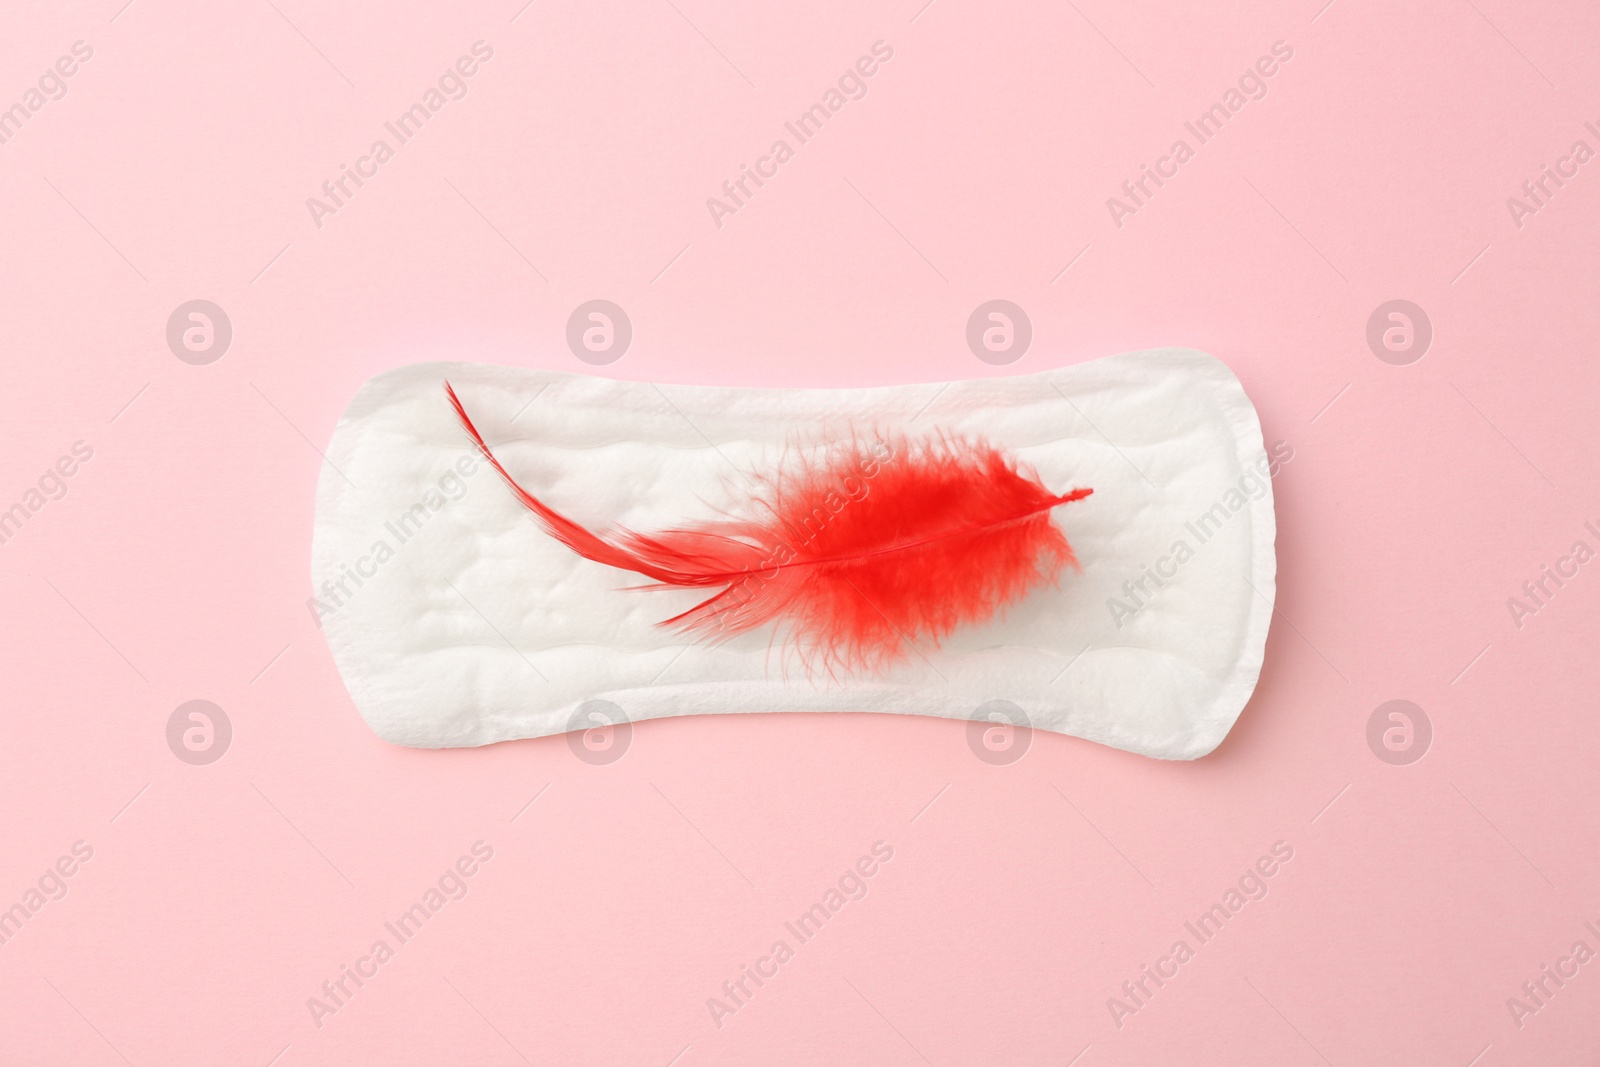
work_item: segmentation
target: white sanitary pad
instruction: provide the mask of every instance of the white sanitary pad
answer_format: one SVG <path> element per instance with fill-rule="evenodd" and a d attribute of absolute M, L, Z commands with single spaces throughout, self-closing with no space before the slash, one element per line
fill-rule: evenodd
<path fill-rule="evenodd" d="M 1274 514 L 1267 456 L 1255 410 L 1230 370 L 1202 352 L 1170 349 L 1127 354 L 1027 376 L 852 390 L 770 389 L 656 385 L 540 370 L 459 363 L 412 364 L 366 382 L 337 426 L 319 482 L 312 556 L 313 604 L 356 707 L 379 736 L 398 745 L 465 746 L 566 732 L 575 711 L 592 699 L 610 701 L 632 721 L 675 715 L 787 711 L 862 711 L 968 718 L 994 700 L 1020 707 L 1032 725 L 1164 759 L 1204 756 L 1225 737 L 1256 685 L 1275 595 Z M 642 577 L 581 558 L 542 529 L 470 445 L 443 392 L 447 378 L 513 478 L 585 527 L 648 532 L 714 517 L 750 495 L 747 472 L 771 472 L 787 454 L 868 428 L 917 436 L 942 431 L 984 438 L 1014 455 L 1054 492 L 1091 485 L 1094 495 L 1053 512 L 1082 565 L 985 624 L 969 627 L 884 673 L 814 677 L 765 629 L 713 644 L 654 625 L 704 599 L 704 589 L 638 590 Z"/>

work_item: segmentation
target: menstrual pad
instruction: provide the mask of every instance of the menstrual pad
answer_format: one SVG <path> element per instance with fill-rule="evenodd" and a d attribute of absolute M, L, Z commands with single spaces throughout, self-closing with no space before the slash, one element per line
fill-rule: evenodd
<path fill-rule="evenodd" d="M 416 747 L 458 747 L 560 733 L 600 721 L 711 713 L 855 711 L 1006 719 L 1156 757 L 1188 760 L 1209 753 L 1229 731 L 1256 684 L 1276 590 L 1271 476 L 1293 451 L 1265 448 L 1254 408 L 1227 367 L 1201 352 L 1170 349 L 1121 355 L 1027 376 L 849 390 L 779 389 L 657 385 L 538 370 L 459 363 L 413 364 L 366 382 L 337 426 L 318 485 L 310 602 L 360 714 L 383 740 Z M 519 484 L 564 515 L 596 532 L 617 527 L 644 533 L 740 515 L 765 474 L 836 453 L 842 440 L 984 440 L 1056 494 L 1081 485 L 1095 492 L 1051 513 L 1080 563 L 983 622 L 959 627 L 938 642 L 909 640 L 900 662 L 860 670 L 820 664 L 793 645 L 783 621 L 713 640 L 658 625 L 701 602 L 715 589 L 645 589 L 641 575 L 583 558 L 544 530 L 472 445 L 444 392 L 449 380 L 495 455 Z"/>

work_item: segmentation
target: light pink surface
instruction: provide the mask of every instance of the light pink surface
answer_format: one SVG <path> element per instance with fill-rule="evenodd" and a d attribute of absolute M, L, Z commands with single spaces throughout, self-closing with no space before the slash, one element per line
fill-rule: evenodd
<path fill-rule="evenodd" d="M 1600 565 L 1588 564 L 1518 629 L 1506 601 L 1600 525 L 1594 432 L 1600 160 L 1589 162 L 1519 228 L 1505 202 L 1600 124 L 1594 10 L 1499 0 L 1208 5 L 727 3 L 338 5 L 115 1 L 10 10 L 0 41 L 0 106 L 9 106 L 80 39 L 94 54 L 0 149 L 6 366 L 0 508 L 11 506 L 81 439 L 94 453 L 0 550 L 7 736 L 0 777 L 2 908 L 81 840 L 94 854 L 0 949 L 0 1062 L 60 1064 L 971 1063 L 1039 1064 L 1578 1064 L 1600 1053 L 1600 961 L 1516 1021 L 1506 1001 L 1600 926 L 1594 636 Z M 974 759 L 960 722 L 885 716 L 696 717 L 641 724 L 623 760 L 592 767 L 559 738 L 440 753 L 384 746 L 356 716 L 304 601 L 318 449 L 362 380 L 404 362 L 447 357 L 584 370 L 563 341 L 571 309 L 600 296 L 627 309 L 636 338 L 609 374 L 661 381 L 832 385 L 927 381 L 1041 369 L 1135 348 L 1192 345 L 1227 361 L 1294 458 L 1278 477 L 1279 607 L 1257 696 L 1216 755 L 1171 765 L 1044 733 L 1009 767 Z M 321 229 L 304 204 L 479 39 L 494 58 Z M 894 58 L 736 214 L 714 226 L 705 202 L 880 39 Z M 1254 100 L 1119 229 L 1105 204 L 1278 40 L 1294 50 Z M 895 858 L 720 1029 L 706 1004 L 878 840 Z M 479 839 L 494 857 L 336 1013 L 315 1022 L 306 1004 Z M 1107 1007 L 1256 861 L 1282 840 L 1294 858 L 1120 1028 Z M 1010 369 L 980 363 L 963 340 L 972 308 L 998 296 L 1027 309 L 1035 340 Z M 195 297 L 216 301 L 233 321 L 232 348 L 206 367 L 175 359 L 163 336 L 172 309 Z M 1368 315 L 1389 299 L 1414 300 L 1433 322 L 1432 349 L 1407 367 L 1379 361 L 1364 340 Z M 235 734 L 222 760 L 192 767 L 167 748 L 167 718 L 192 698 L 225 708 Z M 1430 716 L 1433 748 L 1408 767 L 1381 762 L 1366 742 L 1373 709 L 1403 697 Z"/>

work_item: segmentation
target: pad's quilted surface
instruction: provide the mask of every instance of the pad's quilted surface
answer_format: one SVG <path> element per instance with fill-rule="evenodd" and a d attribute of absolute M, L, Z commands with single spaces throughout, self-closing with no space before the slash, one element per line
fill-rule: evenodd
<path fill-rule="evenodd" d="M 612 701 L 633 721 L 669 715 L 774 711 L 877 711 L 965 718 L 989 700 L 1010 700 L 1039 727 L 1158 757 L 1194 759 L 1223 739 L 1256 684 L 1274 596 L 1274 514 L 1266 453 L 1254 409 L 1227 367 L 1198 351 L 1162 350 L 1117 356 L 1029 376 L 855 390 L 801 390 L 660 386 L 554 372 L 456 363 L 410 365 L 369 380 L 338 424 L 319 485 L 312 568 L 318 615 L 357 708 L 381 738 L 418 747 L 466 746 L 564 732 L 573 711 L 591 698 Z M 710 646 L 654 626 L 700 599 L 695 590 L 636 591 L 639 577 L 582 559 L 541 531 L 487 465 L 476 458 L 443 395 L 449 378 L 497 454 L 523 485 L 582 524 L 652 530 L 712 515 L 749 497 L 748 472 L 769 470 L 789 454 L 857 430 L 950 431 L 985 437 L 1033 467 L 1048 486 L 1089 485 L 1096 493 L 1057 515 L 1084 567 L 985 626 L 971 628 L 887 674 L 813 678 L 771 629 Z"/>

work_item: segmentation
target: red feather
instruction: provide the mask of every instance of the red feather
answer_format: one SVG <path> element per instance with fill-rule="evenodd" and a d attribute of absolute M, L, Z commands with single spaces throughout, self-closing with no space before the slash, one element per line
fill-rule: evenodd
<path fill-rule="evenodd" d="M 1078 567 L 1069 543 L 1049 515 L 1053 508 L 1091 495 L 1089 487 L 1054 495 L 1014 460 L 986 443 L 954 438 L 852 442 L 834 447 L 823 461 L 798 464 L 762 481 L 768 497 L 752 501 L 745 518 L 701 522 L 646 535 L 619 528 L 600 536 L 562 515 L 519 485 L 493 455 L 447 382 L 449 400 L 476 446 L 548 532 L 584 558 L 651 578 L 661 587 L 719 588 L 692 609 L 659 623 L 696 635 L 736 635 L 785 618 L 801 651 L 834 667 L 875 668 L 904 659 L 909 644 L 938 644 L 961 626 L 982 624 L 1038 588 L 1055 584 L 1063 567 Z"/>

